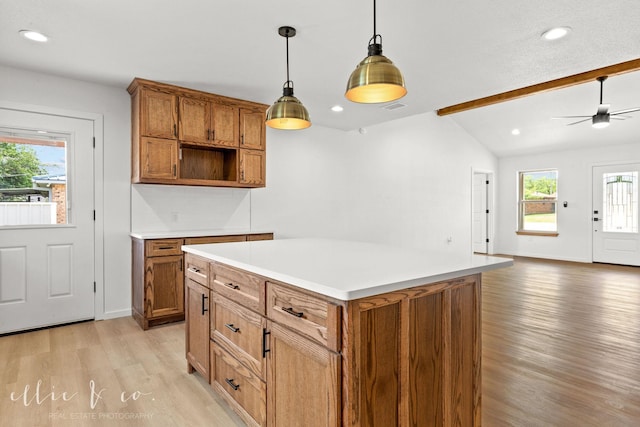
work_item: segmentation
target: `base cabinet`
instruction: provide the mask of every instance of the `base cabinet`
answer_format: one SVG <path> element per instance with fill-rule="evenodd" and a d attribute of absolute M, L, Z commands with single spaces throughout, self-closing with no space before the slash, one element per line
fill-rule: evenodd
<path fill-rule="evenodd" d="M 185 292 L 186 292 L 185 301 L 187 308 L 185 322 L 185 328 L 186 356 L 188 363 L 189 372 L 193 372 L 193 369 L 197 370 L 204 378 L 209 379 L 209 373 L 210 364 L 209 355 L 209 337 L 210 333 L 209 324 L 209 289 L 205 286 L 187 278 Z"/>
<path fill-rule="evenodd" d="M 210 384 L 249 426 L 294 426 L 317 427 L 356 426 L 379 427 L 408 426 L 481 426 L 480 274 L 349 301 L 341 301 L 212 261 L 209 265 L 210 301 L 210 336 L 201 339 L 209 345 Z M 197 304 L 188 304 L 187 310 L 201 310 Z"/>
<path fill-rule="evenodd" d="M 267 381 L 268 399 L 267 412 L 270 426 L 296 425 L 301 426 L 340 426 L 341 400 L 340 386 L 341 362 L 340 355 L 278 324 L 271 323 L 268 371 Z"/>
<path fill-rule="evenodd" d="M 154 326 L 170 322 L 181 321 L 185 319 L 185 275 L 191 275 L 195 282 L 209 287 L 208 278 L 204 282 L 200 276 L 194 275 L 190 271 L 191 266 L 185 260 L 181 249 L 182 245 L 221 243 L 242 241 L 269 240 L 273 239 L 273 233 L 253 233 L 234 235 L 189 237 L 165 239 L 146 239 L 132 238 L 132 316 L 144 330 Z M 209 260 L 202 259 L 202 262 L 208 270 Z"/>

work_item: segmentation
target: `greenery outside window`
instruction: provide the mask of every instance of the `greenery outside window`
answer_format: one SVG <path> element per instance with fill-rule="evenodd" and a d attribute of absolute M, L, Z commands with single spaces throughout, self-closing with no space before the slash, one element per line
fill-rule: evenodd
<path fill-rule="evenodd" d="M 557 216 L 557 191 L 558 175 L 557 170 L 550 169 L 548 170 L 540 170 L 519 172 L 519 188 L 518 195 L 519 199 L 518 210 L 518 234 L 556 236 L 558 235 Z"/>

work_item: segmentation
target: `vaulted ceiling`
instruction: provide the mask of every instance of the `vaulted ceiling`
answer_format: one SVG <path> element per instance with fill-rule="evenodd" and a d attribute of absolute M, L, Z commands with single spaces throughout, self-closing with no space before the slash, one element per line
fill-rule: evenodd
<path fill-rule="evenodd" d="M 640 57 L 640 7 L 637 0 L 542 0 L 529 2 L 508 0 L 464 0 L 435 2 L 419 0 L 377 0 L 377 28 L 383 39 L 384 53 L 403 71 L 409 94 L 399 101 L 405 107 L 386 110 L 385 105 L 353 105 L 343 97 L 348 75 L 366 55 L 367 43 L 373 32 L 372 0 L 300 0 L 120 0 L 98 1 L 76 0 L 0 0 L 0 61 L 2 65 L 38 71 L 125 88 L 135 76 L 270 104 L 280 96 L 285 77 L 285 40 L 276 33 L 279 26 L 290 25 L 297 29 L 297 36 L 290 40 L 291 75 L 297 96 L 309 110 L 313 124 L 345 130 L 351 130 L 562 77 Z M 600 95 L 597 81 L 453 115 L 452 119 L 499 156 L 603 144 L 634 143 L 640 133 L 640 112 L 599 131 L 586 123 L 566 127 L 567 121 L 549 119 L 553 116 L 595 114 Z M 610 78 L 605 84 L 604 100 L 615 110 L 640 107 L 640 73 L 636 72 Z M 557 26 L 571 26 L 572 32 L 561 40 L 545 41 L 540 36 L 544 30 Z M 17 35 L 22 28 L 41 31 L 51 37 L 50 43 L 36 44 Z M 329 109 L 337 103 L 345 110 L 336 114 Z M 510 134 L 513 128 L 520 128 L 520 136 Z"/>

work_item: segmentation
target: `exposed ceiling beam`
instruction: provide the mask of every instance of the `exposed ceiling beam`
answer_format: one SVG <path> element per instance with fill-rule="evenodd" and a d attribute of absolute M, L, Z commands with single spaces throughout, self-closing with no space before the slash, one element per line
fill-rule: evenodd
<path fill-rule="evenodd" d="M 636 59 L 577 74 L 525 87 L 478 99 L 442 108 L 437 110 L 438 116 L 443 116 L 495 104 L 524 97 L 535 94 L 568 87 L 596 80 L 598 77 L 607 76 L 611 77 L 617 75 L 640 70 L 640 58 Z"/>

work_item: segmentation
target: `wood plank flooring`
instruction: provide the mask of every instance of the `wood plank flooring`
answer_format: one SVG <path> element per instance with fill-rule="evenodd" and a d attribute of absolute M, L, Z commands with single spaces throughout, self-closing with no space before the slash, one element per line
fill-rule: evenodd
<path fill-rule="evenodd" d="M 513 267 L 485 273 L 483 277 L 483 426 L 488 427 L 514 426 L 533 427 L 640 426 L 640 268 L 568 263 L 517 258 Z M 197 374 L 187 375 L 184 354 L 184 323 L 179 323 L 153 328 L 144 333 L 130 317 L 104 321 L 82 323 L 21 334 L 0 337 L 0 426 L 196 426 L 235 427 L 244 425 L 209 388 L 207 383 Z"/>
<path fill-rule="evenodd" d="M 483 279 L 483 426 L 565 426 L 569 427 L 640 426 L 640 268 L 592 264 L 583 264 L 516 258 L 514 267 L 485 273 Z"/>

